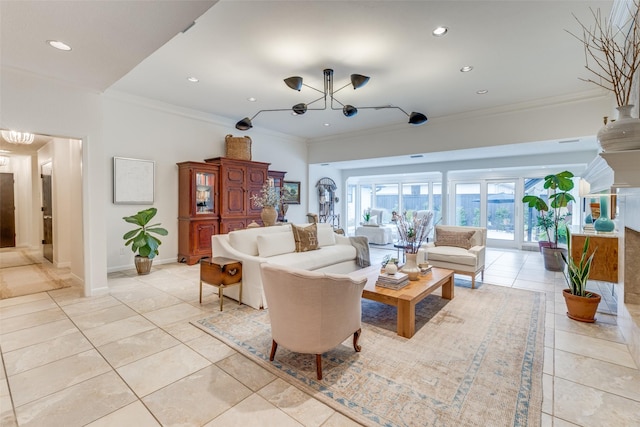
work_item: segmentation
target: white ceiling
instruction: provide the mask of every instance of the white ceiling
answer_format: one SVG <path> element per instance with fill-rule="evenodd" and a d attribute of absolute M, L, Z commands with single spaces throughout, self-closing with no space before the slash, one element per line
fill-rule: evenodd
<path fill-rule="evenodd" d="M 35 73 L 98 91 L 124 92 L 228 118 L 232 123 L 261 109 L 286 108 L 321 96 L 310 88 L 295 92 L 284 85 L 283 78 L 299 74 L 307 84 L 322 89 L 322 69 L 334 68 L 336 89 L 348 83 L 349 74 L 358 73 L 372 77 L 367 85 L 355 91 L 348 86 L 335 96 L 340 102 L 358 107 L 392 105 L 435 118 L 469 111 L 591 91 L 595 88 L 577 78 L 585 74 L 582 46 L 564 30 L 577 32 L 579 27 L 572 14 L 588 22 L 591 6 L 608 15 L 613 1 L 510 1 L 249 1 L 235 0 L 207 1 L 0 1 L 2 65 Z M 406 122 L 408 118 L 397 109 L 361 110 L 357 116 L 348 119 L 339 111 L 310 111 L 296 118 L 287 112 L 264 112 L 254 119 L 254 127 L 312 139 Z M 73 47 L 72 52 L 58 52 L 46 45 L 46 39 L 60 39 Z M 432 37 L 431 30 L 441 24 L 451 29 L 445 37 Z M 475 68 L 467 74 L 458 70 L 467 64 Z M 188 75 L 200 78 L 200 83 L 187 82 Z M 185 33 L 180 32 L 195 20 L 196 24 Z M 481 88 L 489 91 L 484 95 L 475 94 Z"/>

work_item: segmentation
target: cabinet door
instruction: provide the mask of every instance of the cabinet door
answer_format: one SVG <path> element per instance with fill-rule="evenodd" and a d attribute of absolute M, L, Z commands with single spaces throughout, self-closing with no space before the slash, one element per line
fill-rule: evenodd
<path fill-rule="evenodd" d="M 260 214 L 262 208 L 256 206 L 251 202 L 251 197 L 255 195 L 259 195 L 263 186 L 267 180 L 267 167 L 247 167 L 247 206 L 247 215 L 255 216 Z"/>
<path fill-rule="evenodd" d="M 213 215 L 215 212 L 217 207 L 215 201 L 216 178 L 216 174 L 208 171 L 194 169 L 193 174 L 194 183 L 191 212 L 193 216 Z"/>
<path fill-rule="evenodd" d="M 221 221 L 220 225 L 221 229 L 221 234 L 225 234 L 235 230 L 245 229 L 247 225 L 247 219 L 227 219 Z"/>
<path fill-rule="evenodd" d="M 198 255 L 211 256 L 211 236 L 217 234 L 217 222 L 192 222 L 192 242 L 194 245 L 194 253 Z"/>
<path fill-rule="evenodd" d="M 223 210 L 220 215 L 227 216 L 245 216 L 247 211 L 247 200 L 245 188 L 245 183 L 246 169 L 244 166 L 232 165 L 228 165 L 223 168 L 222 187 L 222 202 Z"/>

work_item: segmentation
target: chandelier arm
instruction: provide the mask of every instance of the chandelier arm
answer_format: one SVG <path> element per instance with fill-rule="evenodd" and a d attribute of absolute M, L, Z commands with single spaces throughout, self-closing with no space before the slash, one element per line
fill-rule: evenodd
<path fill-rule="evenodd" d="M 259 110 L 256 114 L 251 117 L 251 121 L 261 113 L 264 112 L 283 111 L 289 111 L 292 109 L 288 108 L 284 108 L 286 109 L 269 109 Z"/>
<path fill-rule="evenodd" d="M 347 84 L 343 86 L 338 89 L 333 91 L 332 94 L 334 94 L 347 87 L 351 85 L 351 83 L 347 83 Z"/>
<path fill-rule="evenodd" d="M 325 105 L 324 108 L 315 108 L 310 110 L 325 110 L 327 107 L 326 98 L 324 95 L 314 100 L 309 103 L 305 104 L 308 106 L 322 99 L 326 100 L 325 101 Z"/>
<path fill-rule="evenodd" d="M 311 89 L 323 94 L 324 95 L 326 95 L 326 93 L 321 90 L 318 89 L 303 83 L 302 82 L 302 86 L 304 86 Z"/>
<path fill-rule="evenodd" d="M 401 111 L 410 118 L 410 114 L 400 107 L 396 106 L 375 106 L 373 107 L 356 107 L 359 109 L 377 109 L 375 110 L 384 109 L 397 109 Z"/>

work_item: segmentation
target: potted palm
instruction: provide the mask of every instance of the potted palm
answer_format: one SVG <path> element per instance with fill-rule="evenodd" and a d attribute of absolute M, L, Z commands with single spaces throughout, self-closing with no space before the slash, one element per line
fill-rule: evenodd
<path fill-rule="evenodd" d="M 152 263 L 154 257 L 159 254 L 158 249 L 161 242 L 154 234 L 165 236 L 169 233 L 166 229 L 159 227 L 160 223 L 148 225 L 157 212 L 157 208 L 151 208 L 140 211 L 132 216 L 122 217 L 128 223 L 135 224 L 136 228 L 124 234 L 122 238 L 126 241 L 125 246 L 131 245 L 131 249 L 135 255 L 134 261 L 138 275 L 149 274 Z"/>
<path fill-rule="evenodd" d="M 567 308 L 567 316 L 572 319 L 584 322 L 592 323 L 595 322 L 595 314 L 601 299 L 601 296 L 586 289 L 592 262 L 597 248 L 589 256 L 589 236 L 586 237 L 580 257 L 577 263 L 571 252 L 571 245 L 570 232 L 568 232 L 568 255 L 562 254 L 562 257 L 567 266 L 567 270 L 564 274 L 569 289 L 563 289 L 563 294 Z"/>
<path fill-rule="evenodd" d="M 542 247 L 542 251 L 544 258 L 545 268 L 550 271 L 562 271 L 564 266 L 562 261 L 561 254 L 566 253 L 566 249 L 557 247 L 560 235 L 564 234 L 566 227 L 564 220 L 566 216 L 564 212 L 569 203 L 576 200 L 570 193 L 574 186 L 573 178 L 574 174 L 568 171 L 564 171 L 557 174 L 547 175 L 544 179 L 544 189 L 551 191 L 548 197 L 549 203 L 539 196 L 529 195 L 524 196 L 522 200 L 530 208 L 536 209 L 539 213 L 540 218 L 539 223 L 543 224 L 550 243 L 548 247 Z"/>

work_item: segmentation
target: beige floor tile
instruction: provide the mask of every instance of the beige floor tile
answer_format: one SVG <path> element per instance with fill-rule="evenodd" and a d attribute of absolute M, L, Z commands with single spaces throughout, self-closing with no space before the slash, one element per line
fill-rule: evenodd
<path fill-rule="evenodd" d="M 250 388 L 254 391 L 257 391 L 277 378 L 272 374 L 265 369 L 261 367 L 244 356 L 239 354 L 235 354 L 218 362 L 217 365 L 224 370 Z"/>
<path fill-rule="evenodd" d="M 3 334 L 29 328 L 58 320 L 67 319 L 66 314 L 58 307 L 57 307 L 32 313 L 6 318 L 0 318 L 0 334 Z"/>
<path fill-rule="evenodd" d="M 57 304 L 63 307 L 69 305 L 87 301 L 88 300 L 98 299 L 103 297 L 105 295 L 98 295 L 90 297 L 85 297 L 83 288 L 79 286 L 70 287 L 48 292 L 51 297 L 55 300 Z"/>
<path fill-rule="evenodd" d="M 111 368 L 96 350 L 92 349 L 21 373 L 8 377 L 14 404 L 17 407 L 41 398 L 104 373 L 110 372 Z"/>
<path fill-rule="evenodd" d="M 587 323 L 573 320 L 562 314 L 555 314 L 555 320 L 556 324 L 555 329 L 574 333 L 602 339 L 619 343 L 625 343 L 625 339 L 617 325 L 608 324 L 600 322 L 602 315 L 598 314 L 596 315 L 598 321 L 595 323 Z"/>
<path fill-rule="evenodd" d="M 554 375 L 554 349 L 549 347 L 544 347 L 544 351 L 543 372 L 544 374 L 553 375 Z"/>
<path fill-rule="evenodd" d="M 135 401 L 136 397 L 115 372 L 111 371 L 102 375 L 95 377 L 28 404 L 16 408 L 17 418 L 21 427 L 62 426 L 68 427 L 85 425 L 117 410 Z"/>
<path fill-rule="evenodd" d="M 0 343 L 2 346 L 2 351 L 6 352 L 29 346 L 50 340 L 59 337 L 77 332 L 75 325 L 68 319 L 64 319 L 40 325 L 27 329 L 0 335 Z"/>
<path fill-rule="evenodd" d="M 216 366 L 211 365 L 157 391 L 143 398 L 145 404 L 160 421 L 164 425 L 202 425 L 218 416 L 252 394 L 251 390 Z"/>
<path fill-rule="evenodd" d="M 2 308 L 32 302 L 40 300 L 50 300 L 50 298 L 46 292 L 39 293 L 9 298 L 4 299 L 0 299 L 0 308 Z"/>
<path fill-rule="evenodd" d="M 554 416 L 585 427 L 620 426 L 635 426 L 640 418 L 640 402 L 635 401 L 556 377 L 554 383 Z"/>
<path fill-rule="evenodd" d="M 356 422 L 344 415 L 338 412 L 334 412 L 329 418 L 321 427 L 357 427 L 362 425 Z"/>
<path fill-rule="evenodd" d="M 545 314 L 545 327 L 551 328 L 555 328 L 555 313 L 551 313 L 547 312 Z"/>
<path fill-rule="evenodd" d="M 58 307 L 54 301 L 50 297 L 45 299 L 40 299 L 20 304 L 5 306 L 7 307 L 0 308 L 0 318 L 7 319 L 11 317 L 34 313 L 39 311 L 52 309 Z"/>
<path fill-rule="evenodd" d="M 613 363 L 632 368 L 637 369 L 626 345 L 587 336 L 559 330 L 555 330 L 555 348 L 565 351 L 598 359 L 604 361 Z"/>
<path fill-rule="evenodd" d="M 335 411 L 331 408 L 308 395 L 292 385 L 287 383 L 281 379 L 277 379 L 258 391 L 258 394 L 277 407 L 302 424 L 307 427 L 318 426 L 322 425 Z"/>
<path fill-rule="evenodd" d="M 164 330 L 183 342 L 185 342 L 207 335 L 209 335 L 197 327 L 189 323 L 190 322 L 181 321 L 169 325 L 163 326 Z M 199 320 L 202 316 L 197 316 Z"/>
<path fill-rule="evenodd" d="M 136 401 L 107 415 L 91 423 L 87 424 L 87 427 L 117 427 L 124 426 L 147 427 L 155 427 L 160 425 L 146 407 L 140 402 L 140 401 Z"/>
<path fill-rule="evenodd" d="M 487 273 L 485 273 L 485 275 L 483 283 L 498 285 L 503 286 L 512 286 L 513 283 L 515 279 L 514 277 L 507 277 L 495 275 Z"/>
<path fill-rule="evenodd" d="M 94 328 L 88 329 L 83 332 L 92 343 L 94 346 L 98 347 L 108 343 L 146 331 L 157 328 L 157 327 L 141 315 L 137 315 L 128 318 L 113 322 Z"/>
<path fill-rule="evenodd" d="M 558 377 L 598 389 L 640 402 L 640 370 L 634 369 L 603 361 L 558 350 L 556 350 L 555 357 L 556 369 L 554 374 Z"/>
<path fill-rule="evenodd" d="M 260 396 L 256 394 L 253 394 L 246 399 L 224 413 L 209 423 L 204 426 L 209 427 L 243 427 L 247 426 L 258 427 L 302 427 L 302 425 Z"/>
<path fill-rule="evenodd" d="M 134 310 L 142 314 L 154 311 L 181 303 L 183 301 L 173 296 L 159 291 L 158 294 L 153 296 L 127 301 L 126 304 Z"/>
<path fill-rule="evenodd" d="M 78 330 L 76 332 L 26 347 L 9 352 L 3 354 L 6 371 L 9 376 L 50 363 L 94 348 L 91 344 Z"/>
<path fill-rule="evenodd" d="M 547 347 L 554 348 L 555 344 L 555 331 L 553 328 L 545 327 L 544 345 Z"/>
<path fill-rule="evenodd" d="M 210 365 L 210 362 L 183 344 L 167 349 L 121 367 L 116 370 L 139 397 L 145 396 L 153 392 L 201 369 Z"/>
<path fill-rule="evenodd" d="M 543 379 L 542 383 L 543 387 L 543 392 L 542 413 L 553 414 L 553 385 L 554 377 L 550 375 L 543 374 Z"/>
<path fill-rule="evenodd" d="M 201 315 L 203 316 L 207 314 L 199 309 L 187 303 L 182 302 L 178 304 L 147 313 L 144 316 L 152 322 L 159 326 L 163 326 L 167 325 L 196 316 Z"/>
<path fill-rule="evenodd" d="M 98 347 L 98 350 L 113 367 L 117 368 L 133 362 L 153 354 L 180 344 L 178 340 L 159 328 L 156 328 L 151 330 L 115 341 Z"/>
<path fill-rule="evenodd" d="M 524 289 L 541 292 L 553 291 L 553 286 L 545 283 L 517 278 L 513 283 L 513 287 L 516 288 Z"/>
<path fill-rule="evenodd" d="M 540 427 L 553 427 L 553 418 L 552 416 L 548 414 L 542 413 L 541 416 L 541 422 Z"/>
<path fill-rule="evenodd" d="M 0 426 L 5 427 L 13 426 L 17 426 L 17 421 L 14 414 L 9 391 L 8 385 L 6 379 L 0 379 Z"/>
<path fill-rule="evenodd" d="M 553 418 L 553 427 L 577 427 L 577 425 L 569 422 L 560 418 L 554 417 Z"/>
<path fill-rule="evenodd" d="M 93 328 L 130 317 L 137 315 L 137 313 L 126 305 L 120 303 L 120 304 L 94 311 L 81 315 L 72 318 L 73 321 L 79 329 L 83 330 Z"/>
<path fill-rule="evenodd" d="M 122 302 L 127 303 L 134 301 L 148 298 L 163 297 L 167 294 L 151 286 L 129 279 L 127 279 L 128 284 L 115 287 L 110 289 L 110 294 L 115 298 Z"/>
<path fill-rule="evenodd" d="M 72 318 L 96 312 L 102 309 L 120 305 L 121 303 L 116 299 L 108 295 L 106 296 L 84 298 L 63 306 L 63 310 Z"/>
<path fill-rule="evenodd" d="M 210 335 L 207 334 L 186 342 L 184 343 L 193 349 L 213 363 L 215 363 L 229 356 L 236 354 L 236 351 Z"/>

